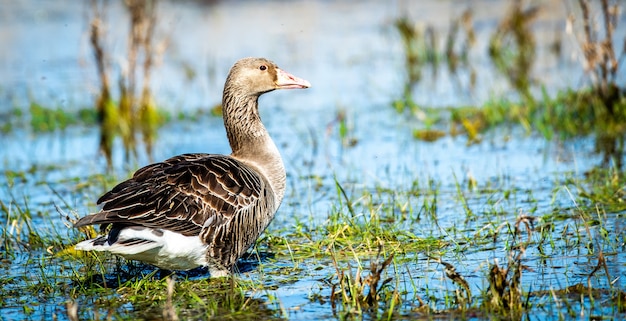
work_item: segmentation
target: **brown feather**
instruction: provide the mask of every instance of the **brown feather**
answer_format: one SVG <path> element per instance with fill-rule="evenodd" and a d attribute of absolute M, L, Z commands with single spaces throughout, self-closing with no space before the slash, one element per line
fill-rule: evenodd
<path fill-rule="evenodd" d="M 228 219 L 250 205 L 258 203 L 264 185 L 258 174 L 246 165 L 228 156 L 204 154 L 186 154 L 173 157 L 163 162 L 150 165 L 141 169 L 131 178 L 119 184 L 99 199 L 98 204 L 103 205 L 102 211 L 81 218 L 75 225 L 77 227 L 96 224 L 122 223 L 130 225 L 137 225 L 154 228 L 164 228 L 187 235 L 198 235 L 209 216 L 217 216 Z"/>

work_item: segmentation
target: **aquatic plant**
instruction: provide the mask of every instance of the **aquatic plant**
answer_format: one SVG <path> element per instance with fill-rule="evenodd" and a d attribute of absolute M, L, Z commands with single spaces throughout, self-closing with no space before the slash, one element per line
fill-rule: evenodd
<path fill-rule="evenodd" d="M 440 64 L 445 62 L 451 74 L 456 75 L 460 65 L 470 70 L 470 85 L 474 86 L 476 74 L 469 64 L 469 50 L 474 46 L 475 38 L 472 21 L 472 12 L 468 8 L 457 18 L 453 19 L 446 37 L 445 48 L 439 48 L 437 31 L 434 27 L 429 25 L 422 27 L 415 23 L 407 16 L 401 16 L 394 21 L 393 26 L 400 37 L 404 51 L 404 64 L 407 78 L 404 84 L 402 98 L 396 100 L 391 104 L 399 112 L 406 110 L 416 113 L 419 109 L 412 96 L 414 88 L 423 79 L 422 71 L 427 66 L 432 69 L 432 77 L 436 78 Z M 463 33 L 459 33 L 462 28 Z"/>
<path fill-rule="evenodd" d="M 532 241 L 532 232 L 534 225 L 535 218 L 527 215 L 519 215 L 515 223 L 512 238 L 513 243 L 510 247 L 506 268 L 500 267 L 497 262 L 490 264 L 489 270 L 487 278 L 489 286 L 483 293 L 484 298 L 481 307 L 489 312 L 502 315 L 515 319 L 520 318 L 524 308 L 522 298 L 521 278 L 524 267 L 522 263 L 522 259 L 527 247 Z M 527 241 L 522 241 L 522 231 L 527 234 Z"/>
<path fill-rule="evenodd" d="M 152 156 L 152 143 L 154 139 L 157 127 L 163 122 L 161 113 L 158 112 L 150 87 L 151 79 L 151 71 L 167 46 L 165 41 L 155 44 L 154 35 L 157 23 L 157 0 L 145 1 L 141 0 L 124 2 L 130 18 L 130 28 L 128 36 L 127 68 L 119 76 L 118 84 L 120 95 L 117 104 L 111 94 L 107 52 L 103 42 L 106 20 L 105 16 L 106 2 L 100 2 L 93 0 L 92 5 L 93 16 L 90 27 L 90 41 L 93 51 L 101 86 L 100 91 L 96 104 L 101 128 L 100 147 L 110 167 L 112 160 L 112 141 L 117 135 L 121 136 L 125 150 L 126 161 L 136 157 L 136 146 L 135 137 L 137 130 L 141 131 L 148 156 Z M 137 75 L 140 71 L 142 73 L 140 94 L 137 94 Z"/>
<path fill-rule="evenodd" d="M 530 73 L 535 59 L 536 42 L 530 27 L 533 20 L 537 15 L 539 11 L 539 7 L 532 7 L 524 9 L 522 0 L 513 0 L 509 13 L 503 18 L 490 40 L 488 52 L 496 68 L 510 81 L 512 85 L 522 97 L 525 103 L 532 105 L 534 101 L 533 97 L 530 91 L 531 79 Z"/>
<path fill-rule="evenodd" d="M 584 32 L 584 40 L 579 40 L 585 59 L 585 70 L 590 73 L 592 80 L 593 95 L 599 98 L 588 108 L 592 109 L 595 117 L 591 120 L 602 124 L 594 130 L 597 136 L 596 143 L 598 149 L 604 151 L 604 166 L 612 160 L 621 168 L 624 151 L 624 135 L 626 131 L 626 88 L 620 88 L 616 82 L 616 77 L 622 66 L 623 59 L 626 55 L 626 45 L 620 54 L 616 53 L 614 43 L 614 32 L 619 20 L 620 6 L 616 3 L 610 5 L 608 0 L 601 0 L 601 15 L 603 19 L 604 37 L 602 38 L 594 27 L 595 23 L 588 0 L 579 0 L 583 18 Z M 596 109 L 597 104 L 605 110 L 600 111 Z M 626 44 L 626 37 L 623 43 Z"/>
<path fill-rule="evenodd" d="M 364 270 L 360 264 L 353 273 L 353 268 L 348 263 L 347 268 L 341 268 L 333 255 L 333 262 L 336 272 L 337 281 L 329 281 L 331 288 L 330 300 L 332 309 L 334 314 L 341 318 L 350 315 L 354 315 L 361 316 L 365 314 L 371 314 L 376 317 L 379 316 L 379 302 L 383 302 L 384 304 L 382 313 L 391 316 L 395 308 L 400 302 L 400 296 L 398 290 L 393 287 L 385 288 L 392 282 L 393 278 L 391 277 L 384 278 L 383 273 L 388 266 L 392 263 L 393 258 L 393 254 L 389 255 L 384 261 L 380 262 L 381 247 L 375 258 L 371 258 L 368 274 L 364 274 Z"/>

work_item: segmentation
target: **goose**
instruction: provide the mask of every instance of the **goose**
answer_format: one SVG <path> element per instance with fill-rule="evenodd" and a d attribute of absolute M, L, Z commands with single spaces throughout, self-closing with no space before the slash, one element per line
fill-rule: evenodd
<path fill-rule="evenodd" d="M 271 222 L 284 196 L 286 184 L 286 172 L 279 152 L 259 117 L 258 100 L 262 94 L 278 89 L 303 89 L 311 86 L 309 82 L 285 72 L 270 60 L 263 58 L 245 58 L 236 62 L 230 70 L 224 86 L 222 102 L 224 124 L 232 153 L 227 155 L 197 153 L 180 155 L 140 168 L 131 178 L 120 183 L 97 200 L 102 210 L 82 217 L 74 224 L 75 228 L 99 224 L 102 235 L 77 243 L 74 249 L 85 251 L 107 251 L 130 260 L 138 260 L 165 270 L 188 270 L 202 266 L 207 267 L 212 278 L 230 275 L 237 261 L 253 244 Z"/>

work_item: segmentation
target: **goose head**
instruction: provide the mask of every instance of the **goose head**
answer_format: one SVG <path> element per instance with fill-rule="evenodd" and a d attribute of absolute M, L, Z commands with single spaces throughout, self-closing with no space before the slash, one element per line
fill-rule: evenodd
<path fill-rule="evenodd" d="M 279 89 L 301 89 L 311 87 L 310 82 L 292 75 L 279 68 L 276 64 L 269 60 L 264 58 L 245 58 L 236 62 L 231 69 L 226 81 L 226 88 L 230 87 L 241 94 L 245 93 L 251 96 L 259 96 L 264 93 Z"/>

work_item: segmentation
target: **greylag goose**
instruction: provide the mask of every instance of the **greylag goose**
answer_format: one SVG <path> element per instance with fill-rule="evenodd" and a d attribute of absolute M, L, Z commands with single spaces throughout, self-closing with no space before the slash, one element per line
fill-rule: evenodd
<path fill-rule="evenodd" d="M 99 212 L 87 215 L 76 222 L 74 227 L 100 224 L 103 235 L 78 243 L 74 249 L 88 251 L 107 251 L 128 259 L 137 260 L 168 270 L 187 270 L 205 265 L 213 277 L 228 275 L 237 261 L 249 248 L 271 222 L 284 196 L 286 177 L 285 169 L 278 150 L 261 121 L 258 110 L 258 99 L 262 94 L 278 89 L 308 88 L 311 84 L 278 68 L 276 64 L 264 58 L 243 58 L 233 65 L 225 82 L 222 101 L 224 125 L 232 151 L 232 155 L 202 154 L 184 154 L 141 168 L 129 179 L 120 183 L 96 201 L 102 208 Z"/>

